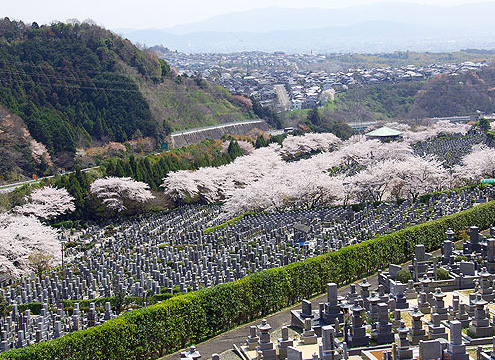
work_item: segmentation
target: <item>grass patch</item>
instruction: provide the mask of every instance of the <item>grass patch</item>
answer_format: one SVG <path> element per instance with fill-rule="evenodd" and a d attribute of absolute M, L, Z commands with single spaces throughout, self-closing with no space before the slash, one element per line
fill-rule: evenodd
<path fill-rule="evenodd" d="M 256 213 L 251 211 L 249 212 L 247 212 L 241 215 L 231 219 L 219 225 L 207 228 L 203 230 L 203 233 L 206 234 L 211 233 L 217 230 L 217 229 L 221 229 L 226 227 L 240 220 L 249 215 L 252 215 Z"/>

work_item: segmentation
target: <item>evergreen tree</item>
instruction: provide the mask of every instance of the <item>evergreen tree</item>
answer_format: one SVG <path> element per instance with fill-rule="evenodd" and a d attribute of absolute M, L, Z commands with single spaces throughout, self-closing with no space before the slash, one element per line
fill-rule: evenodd
<path fill-rule="evenodd" d="M 238 157 L 243 155 L 242 150 L 236 140 L 231 140 L 227 151 L 231 159 L 233 160 Z"/>
<path fill-rule="evenodd" d="M 321 118 L 317 108 L 314 108 L 310 110 L 307 116 L 307 121 L 308 119 L 309 123 L 316 127 L 319 127 L 321 124 Z"/>

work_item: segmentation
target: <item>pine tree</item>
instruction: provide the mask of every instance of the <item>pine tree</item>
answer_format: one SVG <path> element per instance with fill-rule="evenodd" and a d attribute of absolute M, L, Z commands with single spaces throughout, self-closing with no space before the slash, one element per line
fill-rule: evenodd
<path fill-rule="evenodd" d="M 231 140 L 227 151 L 230 156 L 231 159 L 233 160 L 238 157 L 243 155 L 242 150 L 236 140 Z"/>

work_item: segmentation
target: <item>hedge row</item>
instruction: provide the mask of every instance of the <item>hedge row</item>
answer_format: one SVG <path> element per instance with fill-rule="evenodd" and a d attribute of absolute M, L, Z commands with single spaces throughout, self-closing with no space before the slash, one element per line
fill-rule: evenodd
<path fill-rule="evenodd" d="M 405 261 L 413 254 L 415 244 L 423 243 L 428 251 L 438 248 L 445 238 L 445 232 L 449 227 L 458 231 L 473 225 L 486 229 L 495 219 L 495 201 L 456 214 L 405 229 L 358 244 L 343 248 L 338 251 L 318 256 L 280 268 L 271 269 L 254 274 L 237 281 L 176 296 L 157 304 L 129 312 L 100 326 L 69 334 L 61 338 L 0 354 L 0 359 L 44 360 L 125 359 L 154 359 L 184 347 L 191 342 L 196 343 L 212 337 L 233 327 L 276 311 L 316 294 L 324 292 L 328 281 L 343 284 L 353 281 L 388 265 Z"/>

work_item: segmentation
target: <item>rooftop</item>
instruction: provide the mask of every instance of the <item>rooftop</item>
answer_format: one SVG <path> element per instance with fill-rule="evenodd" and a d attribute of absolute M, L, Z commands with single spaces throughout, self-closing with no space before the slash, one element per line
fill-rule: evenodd
<path fill-rule="evenodd" d="M 402 132 L 385 126 L 382 127 L 365 134 L 366 136 L 375 137 L 391 137 L 398 136 L 402 135 Z"/>

